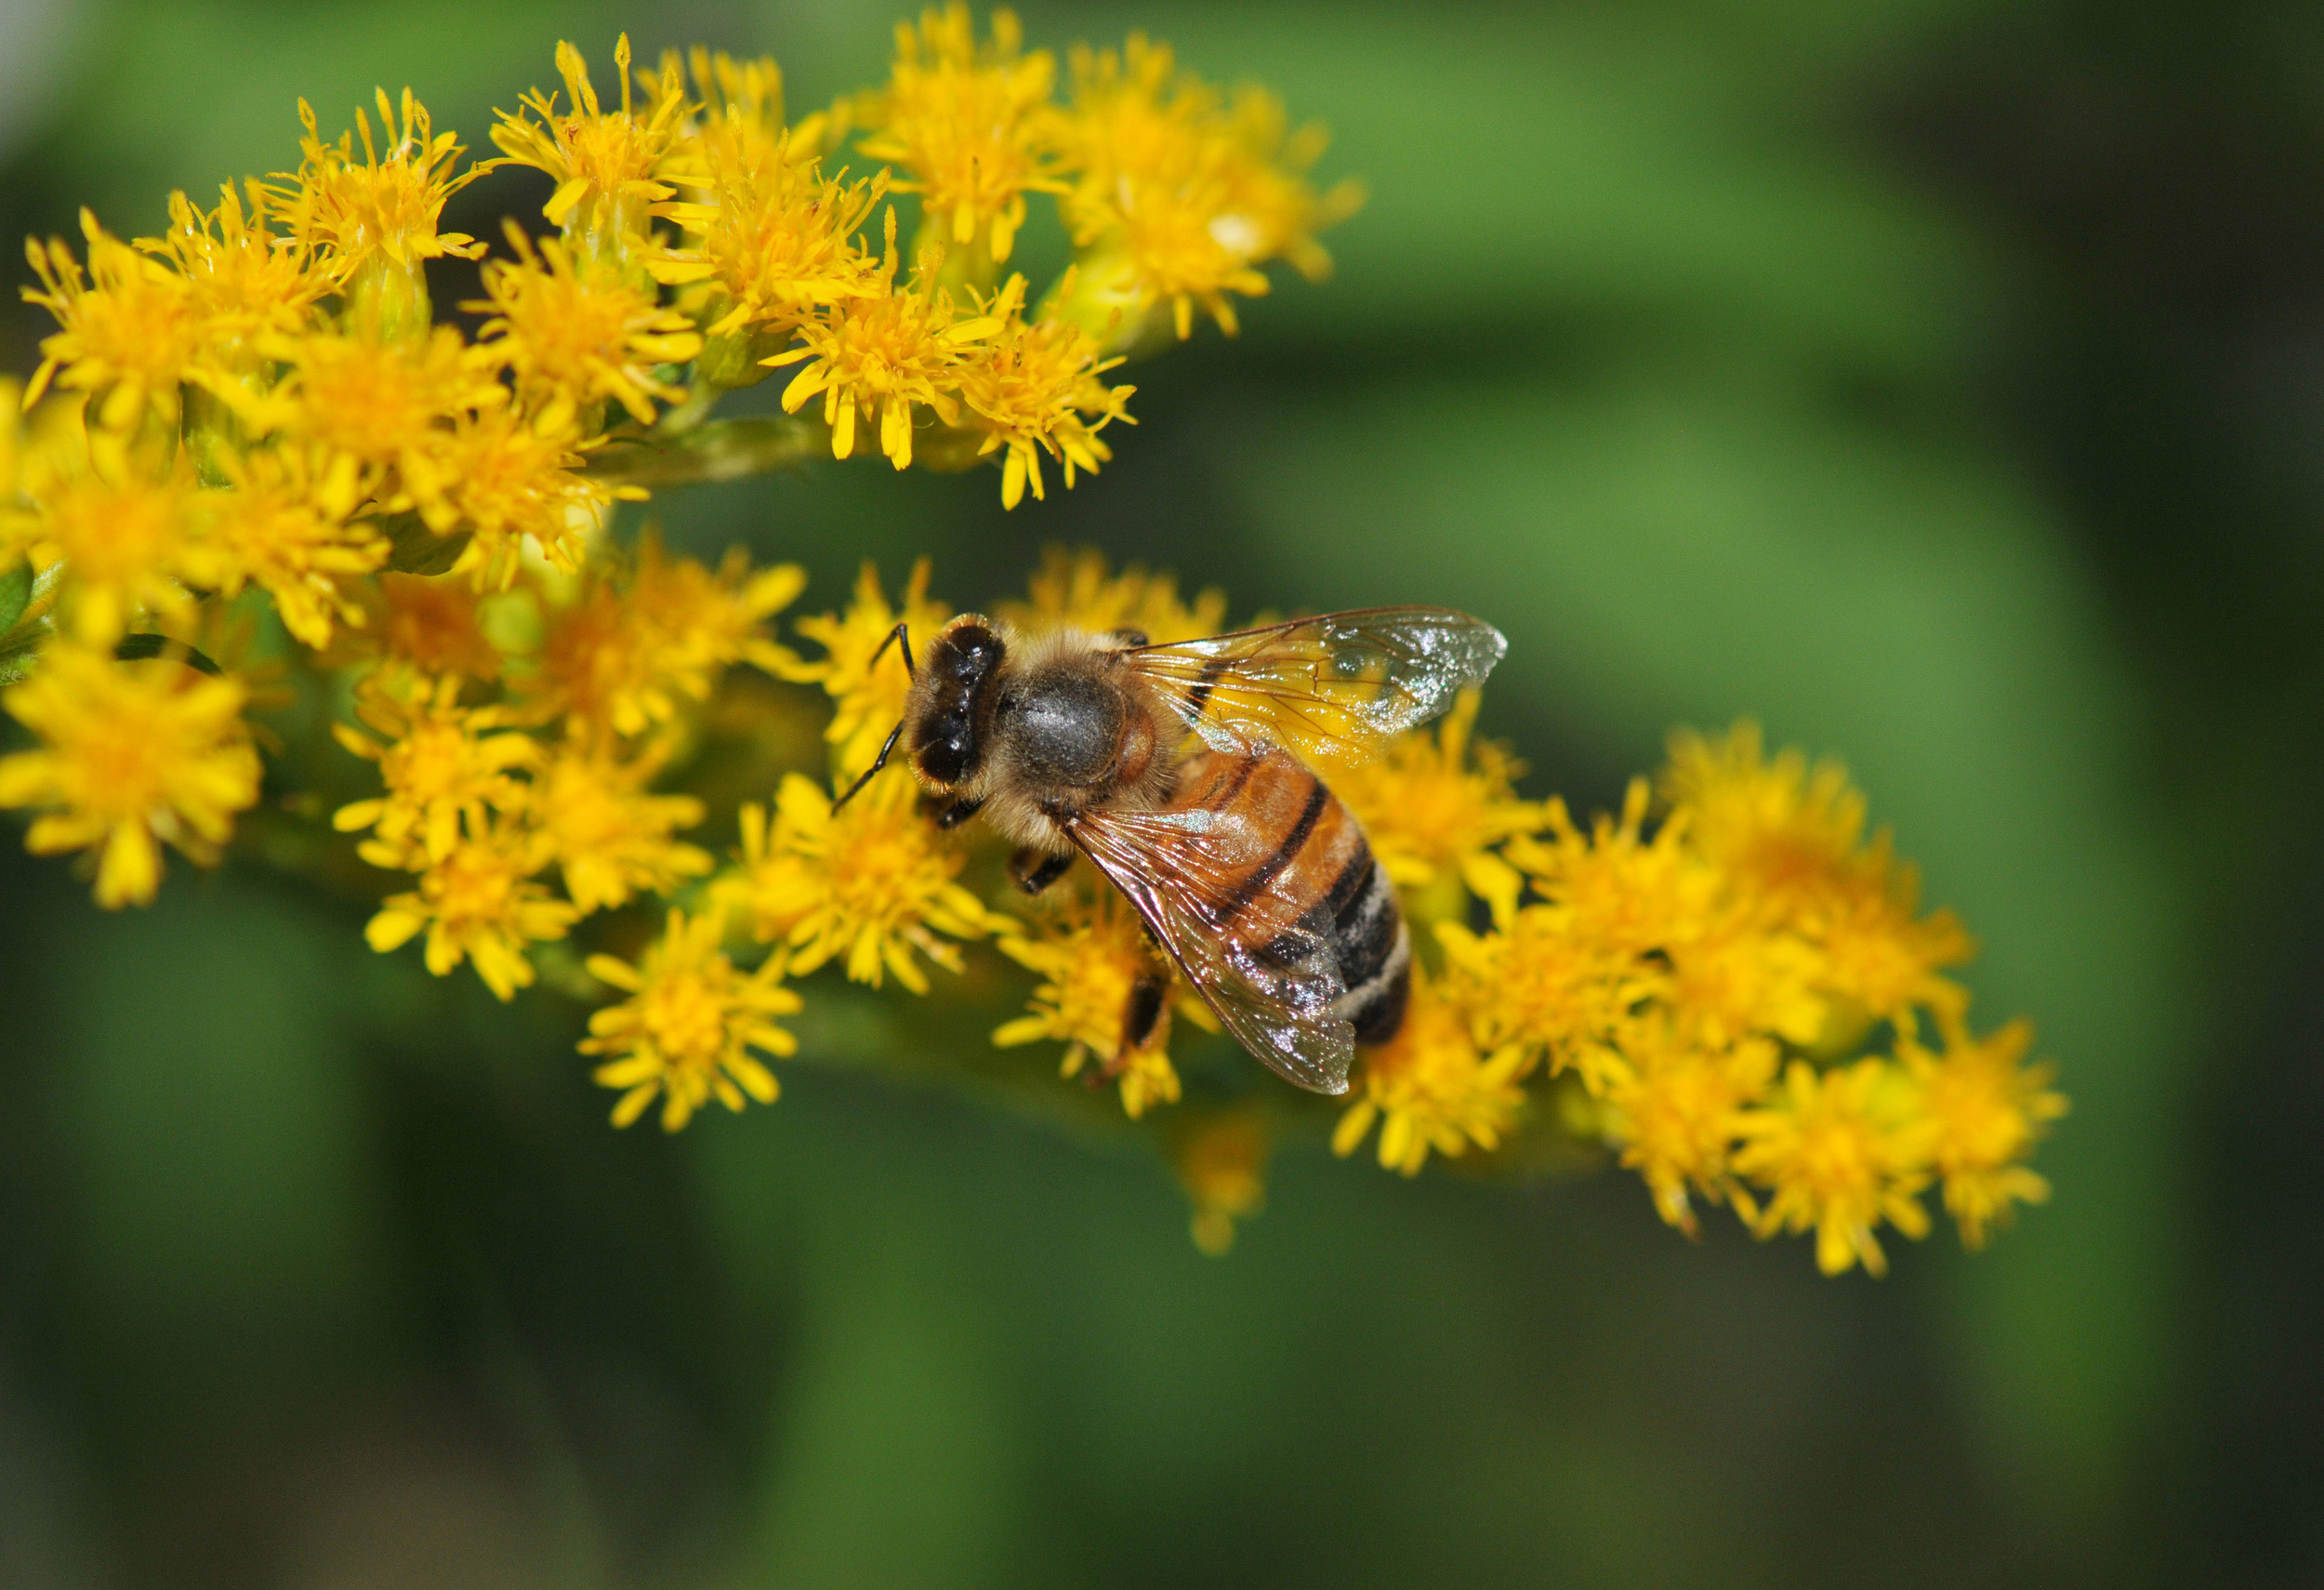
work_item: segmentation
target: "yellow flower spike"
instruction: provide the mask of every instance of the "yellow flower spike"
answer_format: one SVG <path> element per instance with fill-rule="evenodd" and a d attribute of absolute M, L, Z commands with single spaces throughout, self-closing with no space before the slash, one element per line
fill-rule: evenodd
<path fill-rule="evenodd" d="M 879 651 L 899 621 L 924 643 L 953 615 L 948 607 L 925 596 L 931 565 L 923 558 L 916 563 L 899 605 L 891 608 L 882 591 L 876 568 L 867 562 L 861 571 L 853 600 L 843 614 L 827 614 L 798 620 L 797 633 L 825 647 L 825 656 L 789 668 L 782 676 L 797 682 L 820 684 L 837 704 L 826 735 L 833 748 L 835 771 L 850 775 L 868 766 L 884 738 L 901 719 L 910 680 L 893 647 Z"/>
<path fill-rule="evenodd" d="M 645 788 L 657 768 L 651 756 L 622 762 L 606 755 L 566 748 L 551 756 L 532 787 L 532 813 L 561 873 L 566 894 L 582 915 L 621 906 L 640 894 L 667 894 L 685 880 L 708 875 L 714 863 L 706 852 L 671 838 L 676 831 L 698 826 L 706 815 L 703 802 L 689 795 L 650 795 Z"/>
<path fill-rule="evenodd" d="M 1531 1065 L 1524 1048 L 1512 1044 L 1486 1054 L 1475 1045 L 1467 1017 L 1415 971 L 1406 1021 L 1391 1042 L 1362 1053 L 1354 1101 L 1342 1116 L 1331 1138 L 1334 1153 L 1351 1155 L 1379 1121 L 1379 1163 L 1406 1176 L 1417 1175 L 1433 1151 L 1453 1159 L 1473 1147 L 1492 1151 L 1512 1130 L 1525 1099 L 1521 1083 Z"/>
<path fill-rule="evenodd" d="M 1063 167 L 1076 179 L 1063 205 L 1068 230 L 1083 251 L 1084 273 L 1075 288 L 1061 288 L 1055 305 L 1113 351 L 1142 347 L 1155 328 L 1148 313 L 1163 314 L 1181 341 L 1191 336 L 1197 306 L 1231 336 L 1238 328 L 1230 295 L 1263 296 L 1269 285 L 1257 267 L 1279 256 L 1316 277 L 1329 266 L 1313 233 L 1354 212 L 1361 192 L 1348 184 L 1319 199 L 1304 178 L 1304 168 L 1321 152 L 1322 134 L 1309 130 L 1286 142 L 1281 106 L 1261 90 L 1246 90 L 1230 110 L 1214 90 L 1176 71 L 1172 51 L 1133 33 L 1124 51 L 1073 52 L 1074 99 L 1059 125 Z"/>
<path fill-rule="evenodd" d="M 1050 101 L 1056 64 L 1049 50 L 1022 53 L 1022 30 L 1014 13 L 1004 8 L 991 14 L 991 42 L 978 46 L 966 5 L 924 8 L 919 25 L 898 23 L 896 54 L 888 87 L 862 98 L 859 113 L 868 131 L 858 145 L 867 156 L 894 163 L 912 174 L 895 188 L 920 193 L 931 232 L 956 246 L 978 250 L 995 265 L 1007 261 L 1024 219 L 1027 192 L 1064 192 L 1067 185 L 1052 174 L 1056 123 Z"/>
<path fill-rule="evenodd" d="M 1014 509 L 1029 484 L 1037 500 L 1045 497 L 1039 459 L 1045 451 L 1062 463 L 1064 483 L 1070 490 L 1079 470 L 1093 473 L 1112 454 L 1097 433 L 1114 420 L 1135 424 L 1125 406 L 1135 387 L 1107 387 L 1097 378 L 1123 361 L 1100 359 L 1096 342 L 1080 327 L 1058 321 L 1029 325 L 1021 316 L 1025 279 L 1014 274 L 984 310 L 1001 328 L 958 367 L 958 395 L 969 410 L 968 424 L 983 431 L 982 456 L 1005 448 L 1002 491 L 1004 508 Z"/>
<path fill-rule="evenodd" d="M 1735 1182 L 1729 1161 L 1740 1109 L 1766 1093 L 1776 1076 L 1780 1050 L 1765 1038 L 1746 1038 L 1728 1047 L 1710 1047 L 1690 1040 L 1678 1031 L 1665 1012 L 1632 1023 L 1622 1040 L 1623 1062 L 1613 1069 L 1604 1091 L 1606 1133 L 1625 1167 L 1641 1174 L 1663 1220 L 1693 1236 L 1698 1231 L 1692 1196 L 1715 1203 L 1734 1201 L 1748 1220 L 1758 1212 L 1748 1194 Z"/>
<path fill-rule="evenodd" d="M 1257 1217 L 1265 1205 L 1265 1171 L 1271 1146 L 1263 1121 L 1247 1111 L 1203 1116 L 1174 1133 L 1170 1148 L 1173 1166 L 1192 1205 L 1191 1236 L 1197 1249 L 1216 1258 L 1231 1251 L 1236 1235 L 1236 1223 Z"/>
<path fill-rule="evenodd" d="M 742 550 L 733 548 L 715 573 L 692 558 L 667 559 L 651 528 L 640 539 L 627 576 L 593 569 L 577 599 L 557 615 L 542 649 L 538 669 L 526 683 L 529 716 L 565 718 L 568 736 L 588 741 L 634 736 L 676 717 L 680 700 L 706 701 L 726 667 L 744 661 L 785 678 L 800 667 L 796 655 L 767 639 L 766 620 L 794 599 L 806 579 L 799 566 L 786 564 L 754 571 Z"/>
<path fill-rule="evenodd" d="M 613 401 L 641 426 L 654 421 L 654 402 L 677 403 L 685 394 L 656 378 L 655 365 L 684 364 L 699 353 L 703 341 L 691 320 L 605 268 L 580 264 L 558 240 L 546 240 L 538 248 L 511 222 L 507 231 L 516 259 L 488 261 L 482 275 L 488 298 L 461 307 L 492 316 L 478 329 L 479 347 L 507 364 L 520 402 L 530 414 L 558 423 L 575 413 L 585 433 L 599 430 L 597 410 Z"/>
<path fill-rule="evenodd" d="M 218 205 L 205 213 L 178 192 L 169 195 L 170 227 L 161 237 L 137 240 L 137 248 L 172 262 L 185 285 L 188 305 L 199 327 L 200 349 L 194 363 L 228 375 L 244 374 L 256 361 L 254 343 L 262 337 L 290 335 L 307 326 L 315 302 L 336 285 L 305 242 L 272 232 L 260 186 L 252 180 L 247 206 L 231 183 L 220 187 Z"/>
<path fill-rule="evenodd" d="M 42 360 L 21 401 L 28 411 L 54 383 L 102 399 L 99 422 L 117 431 L 134 429 L 146 409 L 173 425 L 178 411 L 178 388 L 204 343 L 203 316 L 183 277 L 103 231 L 86 207 L 80 215 L 89 259 L 86 274 L 63 239 L 27 240 L 27 257 L 42 286 L 23 288 L 24 299 L 48 310 L 60 329 L 41 341 Z"/>
<path fill-rule="evenodd" d="M 569 43 L 560 41 L 554 56 L 570 104 L 561 113 L 554 91 L 528 90 L 516 113 L 501 113 L 490 137 L 505 156 L 493 164 L 527 166 L 545 172 L 559 184 L 541 213 L 563 231 L 565 243 L 579 258 L 620 268 L 626 272 L 647 240 L 651 207 L 677 192 L 658 173 L 680 139 L 690 105 L 680 90 L 675 60 L 667 61 L 644 117 L 632 114 L 629 41 L 624 33 L 614 52 L 622 101 L 619 112 L 603 111 L 580 53 Z"/>
<path fill-rule="evenodd" d="M 218 456 L 229 489 L 199 494 L 206 532 L 205 552 L 214 561 L 206 580 L 227 597 L 237 595 L 246 583 L 261 586 L 272 597 L 284 627 L 300 643 L 318 651 L 330 646 L 337 623 L 362 627 L 367 618 L 348 582 L 377 570 L 390 555 L 390 544 L 370 521 L 347 521 L 352 503 L 331 481 L 316 449 L 295 444 Z"/>
<path fill-rule="evenodd" d="M 999 603 L 996 616 L 1031 634 L 1068 627 L 1103 635 L 1126 628 L 1145 634 L 1153 644 L 1167 644 L 1215 635 L 1224 631 L 1227 604 L 1224 593 L 1214 588 L 1199 592 L 1190 603 L 1181 599 L 1175 578 L 1134 563 L 1113 575 L 1103 553 L 1089 549 L 1074 551 L 1055 546 L 1046 549 L 1029 583 L 1029 601 Z"/>
<path fill-rule="evenodd" d="M 1543 805 L 1516 799 L 1512 787 L 1525 768 L 1499 743 L 1472 739 L 1482 694 L 1473 689 L 1463 692 L 1433 736 L 1419 732 L 1398 738 L 1384 758 L 1334 773 L 1333 789 L 1362 822 L 1376 857 L 1401 889 L 1425 890 L 1442 874 L 1454 874 L 1505 923 L 1514 911 L 1524 879 L 1491 848 L 1517 836 L 1538 832 L 1549 820 Z"/>
<path fill-rule="evenodd" d="M 1600 814 L 1586 835 L 1575 825 L 1562 800 L 1552 799 L 1545 811 L 1547 834 L 1522 835 L 1508 842 L 1504 854 L 1551 902 L 1572 913 L 1580 934 L 1633 956 L 1666 950 L 1673 944 L 1701 937 L 1716 915 L 1721 875 L 1683 846 L 1684 822 L 1667 821 L 1648 839 L 1643 830 L 1648 805 L 1647 781 L 1638 778 L 1629 788 L 1619 819 Z"/>
<path fill-rule="evenodd" d="M 41 748 L 0 759 L 0 806 L 41 809 L 25 840 L 29 852 L 46 855 L 86 848 L 98 851 L 95 900 L 105 908 L 150 902 L 162 876 L 161 842 L 168 842 L 203 866 L 212 864 L 231 831 L 233 815 L 257 801 L 261 767 L 241 715 L 247 695 L 239 680 L 206 676 L 171 658 L 124 664 L 97 649 L 61 641 L 48 647 L 34 676 L 0 696 L 0 705 L 42 740 Z"/>
<path fill-rule="evenodd" d="M 1137 916 L 1116 890 L 1105 888 L 1093 895 L 1076 891 L 1035 919 L 1032 937 L 1004 936 L 997 943 L 1002 952 L 1041 976 L 1026 1014 L 994 1031 L 993 1043 L 1004 1048 L 1053 1040 L 1069 1045 L 1060 1066 L 1063 1077 L 1076 1077 L 1093 1058 L 1101 1074 L 1118 1082 L 1123 1108 L 1134 1120 L 1155 1102 L 1176 1103 L 1182 1089 L 1169 1056 L 1170 967 L 1155 951 Z M 1131 1045 L 1127 1022 L 1142 986 L 1151 1005 L 1144 1017 L 1150 1025 L 1140 1041 Z"/>
<path fill-rule="evenodd" d="M 610 485 L 582 472 L 577 440 L 572 431 L 497 407 L 459 417 L 429 461 L 421 514 L 440 535 L 465 529 L 471 537 L 450 572 L 469 576 L 480 590 L 511 586 L 528 547 L 559 573 L 577 574 L 614 499 L 639 500 L 647 495 L 640 487 Z"/>
<path fill-rule="evenodd" d="M 1921 1088 L 1921 1110 L 1931 1134 L 1931 1162 L 1942 1181 L 1943 1204 L 1959 1227 L 1965 1248 L 1982 1248 L 1992 1227 L 2009 1224 L 2015 1204 L 2046 1202 L 2050 1183 L 2024 1163 L 2052 1122 L 2068 1113 L 2067 1098 L 2050 1088 L 2054 1067 L 2022 1065 L 2034 1038 L 2031 1024 L 2020 1017 L 1982 1040 L 1972 1037 L 1960 1022 L 1948 1022 L 1944 1053 L 1935 1055 L 1909 1040 L 1899 1044 L 1899 1057 Z"/>
<path fill-rule="evenodd" d="M 772 1020 L 801 1009 L 799 997 L 778 982 L 785 970 L 781 955 L 771 955 L 750 974 L 738 972 L 720 947 L 725 924 L 717 911 L 693 918 L 672 908 L 664 935 L 647 947 L 637 966 L 600 954 L 586 962 L 590 974 L 630 998 L 593 1014 L 581 1053 L 614 1056 L 592 1072 L 599 1084 L 625 1090 L 611 1117 L 616 1128 L 632 1124 L 658 1094 L 664 1098 L 663 1127 L 675 1133 L 712 1097 L 737 1113 L 747 1097 L 770 1105 L 780 1094 L 777 1079 L 751 1051 L 783 1057 L 796 1053 L 797 1040 Z"/>
<path fill-rule="evenodd" d="M 451 675 L 417 682 L 404 697 L 370 680 L 357 689 L 356 710 L 363 722 L 384 737 L 376 740 L 345 724 L 334 724 L 334 735 L 347 750 L 378 763 L 386 794 L 339 807 L 333 825 L 341 832 L 373 831 L 362 853 L 376 866 L 412 869 L 442 862 L 465 841 L 462 835 L 484 828 L 486 811 L 507 814 L 522 810 L 528 799 L 527 788 L 513 775 L 538 766 L 542 754 L 536 742 L 508 728 L 503 708 L 459 706 L 460 679 Z"/>
<path fill-rule="evenodd" d="M 835 959 L 843 960 L 849 980 L 880 987 L 889 974 L 913 993 L 927 993 L 929 983 L 916 957 L 955 972 L 961 966 L 957 947 L 939 937 L 977 938 L 1000 928 L 974 895 L 955 881 L 965 858 L 918 810 L 917 790 L 908 779 L 876 781 L 835 815 L 831 792 L 804 775 L 790 775 L 781 784 L 772 817 L 755 804 L 742 810 L 743 866 L 724 893 L 748 909 L 758 939 L 788 946 L 791 973 L 801 976 Z"/>
<path fill-rule="evenodd" d="M 110 647 L 135 625 L 163 622 L 188 615 L 194 601 L 187 584 L 210 573 L 211 559 L 203 546 L 205 498 L 181 455 L 157 479 L 139 455 L 146 438 L 124 435 L 99 425 L 80 437 L 62 436 L 32 450 L 21 468 L 32 510 L 12 515 L 6 537 L 29 554 L 36 568 L 63 562 L 68 575 L 59 590 L 58 613 L 60 628 L 94 647 Z"/>
<path fill-rule="evenodd" d="M 858 422 L 878 425 L 878 447 L 899 471 L 912 463 L 915 404 L 928 408 L 947 424 L 957 423 L 958 372 L 973 345 L 997 337 L 1002 324 L 992 316 L 958 317 L 948 292 L 931 285 L 924 269 L 900 289 L 893 285 L 897 265 L 895 212 L 891 207 L 886 219 L 886 247 L 879 272 L 880 295 L 850 299 L 800 323 L 797 330 L 803 347 L 759 361 L 777 367 L 809 360 L 786 388 L 781 403 L 786 413 L 797 413 L 812 397 L 823 396 L 823 420 L 831 427 L 835 459 L 852 457 Z"/>
<path fill-rule="evenodd" d="M 365 927 L 366 940 L 376 951 L 389 954 L 425 930 L 425 963 L 431 974 L 442 977 L 468 961 L 495 995 L 505 1002 L 535 979 L 528 950 L 531 943 L 561 939 L 578 914 L 572 905 L 550 896 L 547 887 L 533 879 L 551 859 L 545 838 L 505 818 L 467 822 L 457 841 L 426 868 L 415 891 L 390 896 Z"/>
<path fill-rule="evenodd" d="M 1767 1104 L 1742 1111 L 1735 1128 L 1742 1141 L 1730 1159 L 1734 1172 L 1767 1191 L 1767 1201 L 1753 1226 L 1758 1236 L 1815 1230 L 1818 1269 L 1835 1276 L 1860 1263 L 1873 1276 L 1884 1275 L 1887 1262 L 1875 1230 L 1883 1222 L 1916 1240 L 1927 1233 L 1930 1218 L 1917 1196 L 1929 1183 L 1929 1134 L 1917 1116 L 1908 1079 L 1894 1065 L 1873 1057 L 1821 1074 L 1802 1061 L 1792 1061 Z"/>
<path fill-rule="evenodd" d="M 431 311 L 422 265 L 439 257 L 476 258 L 483 247 L 466 234 L 439 232 L 438 223 L 444 202 L 482 173 L 477 166 L 455 177 L 452 168 L 462 151 L 454 133 L 434 134 L 429 114 L 406 87 L 401 99 L 401 121 L 384 88 L 376 90 L 376 106 L 389 148 L 383 157 L 375 145 L 368 118 L 359 107 L 354 133 L 343 133 L 336 145 L 322 142 L 313 110 L 302 98 L 298 112 L 305 130 L 300 168 L 257 189 L 270 213 L 283 223 L 295 242 L 315 253 L 345 294 L 349 327 L 365 338 L 386 341 L 428 335 Z M 360 139 L 363 158 L 359 165 L 353 152 Z"/>
<path fill-rule="evenodd" d="M 1472 1014 L 1474 1035 L 1487 1048 L 1510 1046 L 1546 1059 L 1552 1075 L 1574 1068 L 1591 1095 L 1604 1096 L 1621 1064 L 1616 1040 L 1630 1014 L 1647 999 L 1668 996 L 1669 981 L 1663 968 L 1597 936 L 1571 912 L 1545 905 L 1527 905 L 1499 931 L 1477 934 L 1458 921 L 1438 922 L 1434 930 L 1445 955 L 1444 999 Z"/>

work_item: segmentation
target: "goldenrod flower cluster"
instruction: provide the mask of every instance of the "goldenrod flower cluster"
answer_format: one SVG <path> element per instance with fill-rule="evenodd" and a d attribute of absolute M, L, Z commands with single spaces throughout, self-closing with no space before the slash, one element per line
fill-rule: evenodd
<path fill-rule="evenodd" d="M 787 122 L 776 66 L 698 51 L 636 71 L 624 40 L 604 92 L 570 45 L 556 50 L 561 90 L 528 92 L 491 132 L 501 156 L 475 165 L 407 91 L 328 141 L 307 106 L 297 169 L 223 189 L 211 209 L 173 194 L 166 233 L 125 243 L 85 215 L 83 245 L 34 243 L 33 298 L 59 323 L 26 389 L 0 389 L 0 701 L 28 742 L 0 761 L 0 806 L 28 810 L 33 851 L 84 852 L 100 906 L 151 901 L 169 846 L 205 865 L 251 827 L 304 839 L 253 850 L 368 897 L 370 945 L 475 974 L 500 1000 L 535 984 L 598 1003 L 583 1043 L 624 1127 L 654 1106 L 673 1132 L 708 1104 L 772 1103 L 811 977 L 919 996 L 983 1056 L 968 1068 L 1151 1133 L 1190 1194 L 1196 1241 L 1216 1252 L 1262 1204 L 1268 1146 L 1301 1128 L 1408 1175 L 1437 1160 L 1523 1163 L 1528 1144 L 1602 1148 L 1639 1173 L 1666 1221 L 1693 1231 L 1703 1205 L 1731 1205 L 1756 1234 L 1814 1230 L 1823 1268 L 1882 1267 L 1881 1226 L 1921 1236 L 1933 1192 L 1972 1246 L 2048 1188 L 2027 1160 L 2063 1107 L 2020 1022 L 1980 1035 L 1954 972 L 1971 947 L 1952 917 L 1918 908 L 1915 881 L 1837 767 L 1763 752 L 1754 731 L 1675 739 L 1663 775 L 1590 823 L 1516 792 L 1523 765 L 1475 733 L 1474 696 L 1376 761 L 1329 773 L 1401 893 L 1419 954 L 1408 1019 L 1336 1105 L 1289 1093 L 1232 1049 L 1119 895 L 1084 867 L 1030 903 L 1007 885 L 992 838 L 935 824 L 900 768 L 838 803 L 900 718 L 907 680 L 891 631 L 926 638 L 951 615 L 923 562 L 893 594 L 868 567 L 843 609 L 774 627 L 806 585 L 801 569 L 673 555 L 651 529 L 616 540 L 613 510 L 652 487 L 876 451 L 898 468 L 996 465 L 1005 503 L 1099 468 L 1131 391 L 1107 375 L 1265 290 L 1270 260 L 1322 274 L 1316 233 L 1356 203 L 1305 179 L 1320 146 L 1261 90 L 1221 96 L 1149 42 L 1071 56 L 1068 86 L 1003 11 L 982 38 L 956 7 L 902 26 L 888 85 Z M 1166 643 L 1225 629 L 1224 598 L 1057 552 L 997 615 L 1022 629 L 1134 628 Z M 550 176 L 544 236 L 508 225 L 504 253 L 442 226 L 447 203 L 498 165 Z M 1076 258 L 1040 296 L 1009 264 L 1035 192 L 1055 201 Z M 435 321 L 425 265 L 446 256 L 482 260 L 475 337 Z M 711 418 L 721 396 L 781 370 L 783 417 Z"/>

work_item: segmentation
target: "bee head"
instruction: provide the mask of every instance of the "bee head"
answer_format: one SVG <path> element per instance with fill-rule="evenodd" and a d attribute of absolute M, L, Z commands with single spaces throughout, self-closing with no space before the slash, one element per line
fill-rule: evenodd
<path fill-rule="evenodd" d="M 983 619 L 972 615 L 952 620 L 931 643 L 922 664 L 920 681 L 921 707 L 911 731 L 909 750 L 916 771 L 929 783 L 943 787 L 957 785 L 974 774 L 983 758 L 982 726 L 990 717 L 989 687 L 1007 651 L 1001 640 Z"/>

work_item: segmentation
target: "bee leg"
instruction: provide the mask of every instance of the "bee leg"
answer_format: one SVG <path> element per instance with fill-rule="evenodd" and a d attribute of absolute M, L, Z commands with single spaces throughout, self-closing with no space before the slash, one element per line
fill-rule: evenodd
<path fill-rule="evenodd" d="M 1050 855 L 1027 847 L 1016 853 L 1008 867 L 1011 879 L 1022 891 L 1030 895 L 1037 895 L 1064 874 L 1072 865 L 1072 855 Z"/>
<path fill-rule="evenodd" d="M 933 814 L 933 820 L 939 828 L 947 830 L 957 828 L 977 813 L 984 802 L 981 800 L 956 799 L 938 807 Z"/>
<path fill-rule="evenodd" d="M 1124 1058 L 1144 1047 L 1153 1037 L 1163 1012 L 1168 985 L 1166 979 L 1157 973 L 1148 972 L 1138 976 L 1132 985 L 1124 1014 L 1119 1058 Z"/>

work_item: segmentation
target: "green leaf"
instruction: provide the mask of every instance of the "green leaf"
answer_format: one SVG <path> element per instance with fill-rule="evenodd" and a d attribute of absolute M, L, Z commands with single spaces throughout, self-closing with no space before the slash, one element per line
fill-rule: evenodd
<path fill-rule="evenodd" d="M 0 576 L 0 637 L 7 636 L 15 628 L 31 601 L 33 582 L 33 571 L 29 561 L 20 562 Z"/>

